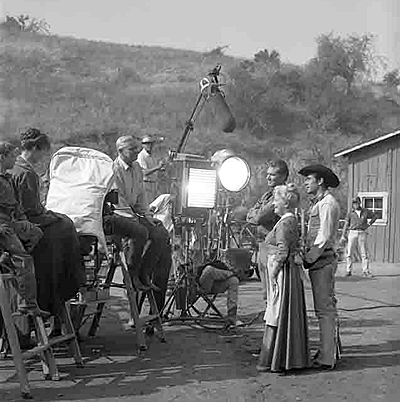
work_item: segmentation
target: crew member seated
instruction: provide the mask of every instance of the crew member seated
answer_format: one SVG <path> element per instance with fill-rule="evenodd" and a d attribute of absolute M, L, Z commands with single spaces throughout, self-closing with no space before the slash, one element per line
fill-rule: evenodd
<path fill-rule="evenodd" d="M 117 191 L 113 190 L 106 195 L 103 211 L 103 226 L 105 234 L 120 237 L 122 249 L 126 257 L 128 268 L 134 287 L 138 290 L 145 291 L 151 288 L 154 290 L 157 289 L 150 281 L 149 275 L 142 267 L 142 255 L 148 236 L 148 230 L 139 223 L 124 215 L 126 211 L 122 209 L 114 208 L 118 203 L 119 196 Z"/>
<path fill-rule="evenodd" d="M 207 293 L 212 294 L 223 293 L 227 290 L 227 317 L 231 325 L 241 325 L 242 323 L 237 318 L 238 299 L 239 279 L 235 272 L 229 268 L 231 263 L 225 258 L 221 258 L 225 261 L 216 260 L 206 264 L 201 267 L 198 273 L 199 277 L 199 283 L 202 289 Z"/>
<path fill-rule="evenodd" d="M 1 141 L 0 144 L 0 249 L 10 254 L 12 264 L 14 268 L 18 285 L 19 300 L 18 309 L 22 314 L 28 314 L 40 316 L 45 318 L 51 315 L 48 312 L 41 310 L 38 305 L 37 300 L 36 279 L 33 259 L 29 254 L 39 242 L 43 234 L 39 227 L 29 222 L 22 210 L 11 177 L 6 171 L 13 168 L 16 158 L 16 147 L 10 143 Z M 2 253 L 2 263 L 6 263 L 8 259 L 6 255 Z"/>
<path fill-rule="evenodd" d="M 171 250 L 168 233 L 159 220 L 153 218 L 152 213 L 149 211 L 146 194 L 143 183 L 143 173 L 136 159 L 139 148 L 137 141 L 133 136 L 121 136 L 116 142 L 118 156 L 115 160 L 113 166 L 116 189 L 118 189 L 119 201 L 112 219 L 123 223 L 121 227 L 114 224 L 116 234 L 121 229 L 121 236 L 125 235 L 124 229 L 130 228 L 132 234 L 129 238 L 134 239 L 136 248 L 134 252 L 138 261 L 147 238 L 151 240 L 151 244 L 144 256 L 141 264 L 142 278 L 144 278 L 144 285 L 160 291 L 154 293 L 158 309 L 161 310 L 164 304 L 171 264 Z M 132 275 L 137 275 L 139 271 L 135 268 Z M 149 280 L 152 276 L 154 284 Z"/>

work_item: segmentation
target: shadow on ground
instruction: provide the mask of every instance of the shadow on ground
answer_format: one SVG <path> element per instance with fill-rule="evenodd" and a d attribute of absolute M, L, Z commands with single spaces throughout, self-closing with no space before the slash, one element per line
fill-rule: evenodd
<path fill-rule="evenodd" d="M 41 375 L 39 362 L 32 362 L 28 369 L 34 370 L 29 377 L 33 394 L 36 400 L 44 401 L 63 400 L 80 400 L 112 397 L 143 395 L 159 392 L 162 388 L 194 384 L 205 381 L 217 381 L 232 380 L 254 376 L 255 372 L 249 363 L 231 359 L 236 346 L 226 338 L 200 329 L 183 327 L 173 327 L 166 331 L 168 342 L 162 344 L 156 336 L 148 338 L 149 349 L 142 353 L 136 351 L 133 331 L 120 332 L 106 338 L 101 336 L 81 342 L 82 353 L 85 357 L 85 368 L 75 368 L 65 349 L 58 349 L 56 356 L 62 378 L 60 382 L 45 381 Z M 18 395 L 18 377 L 14 375 L 5 382 L 0 383 L 0 387 L 9 391 L 4 400 L 10 400 Z M 13 371 L 11 359 L 2 369 Z M 233 332 L 225 336 L 236 336 Z M 69 364 L 63 364 L 66 360 Z"/>
<path fill-rule="evenodd" d="M 346 371 L 358 371 L 367 368 L 380 368 L 398 366 L 400 365 L 400 340 L 395 340 L 372 344 L 352 345 L 348 345 L 344 342 L 347 336 L 362 337 L 365 331 L 371 328 L 380 328 L 390 326 L 394 324 L 393 320 L 376 318 L 359 318 L 342 317 L 340 323 L 340 332 L 342 340 L 342 358 L 336 367 L 335 372 Z M 262 316 L 254 323 L 254 327 L 246 328 L 244 337 L 236 341 L 236 355 L 248 356 L 247 358 L 255 364 L 262 340 L 263 328 Z M 309 316 L 309 346 L 312 355 L 317 350 L 319 342 L 318 320 L 315 317 Z M 290 375 L 314 375 L 316 372 L 312 370 L 299 371 L 289 372 Z M 251 316 L 243 317 L 243 319 L 250 319 Z"/>

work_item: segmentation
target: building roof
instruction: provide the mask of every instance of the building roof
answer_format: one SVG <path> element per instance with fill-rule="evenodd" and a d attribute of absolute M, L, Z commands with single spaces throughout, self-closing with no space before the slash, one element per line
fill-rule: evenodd
<path fill-rule="evenodd" d="M 362 143 L 338 152 L 334 155 L 334 157 L 338 157 L 345 156 L 349 154 L 359 150 L 375 144 L 386 140 L 396 136 L 400 134 L 400 130 L 398 130 L 393 132 L 376 138 Z"/>

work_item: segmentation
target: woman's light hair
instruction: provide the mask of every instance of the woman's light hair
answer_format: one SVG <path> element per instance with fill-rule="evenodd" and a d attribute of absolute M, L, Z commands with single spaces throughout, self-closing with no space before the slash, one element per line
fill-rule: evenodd
<path fill-rule="evenodd" d="M 298 190 L 295 184 L 291 183 L 287 183 L 289 184 L 276 186 L 274 190 L 274 194 L 282 198 L 287 203 L 288 209 L 293 209 L 298 208 L 298 207 L 300 203 L 300 195 Z"/>

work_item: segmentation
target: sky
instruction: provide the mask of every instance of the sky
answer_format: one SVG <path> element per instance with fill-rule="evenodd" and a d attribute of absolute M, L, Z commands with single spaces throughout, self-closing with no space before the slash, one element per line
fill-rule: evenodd
<path fill-rule="evenodd" d="M 229 46 L 225 53 L 230 55 L 249 58 L 262 49 L 276 49 L 280 54 L 283 61 L 298 64 L 303 64 L 316 54 L 316 39 L 320 34 L 332 32 L 340 35 L 372 33 L 376 36 L 375 46 L 378 54 L 386 58 L 389 69 L 400 67 L 400 9 L 399 0 L 197 0 L 24 0 L 0 0 L 3 4 L 3 14 L 14 15 L 25 14 L 48 21 L 51 32 L 59 35 L 137 45 L 153 45 L 201 51 L 207 51 L 219 46 Z"/>

